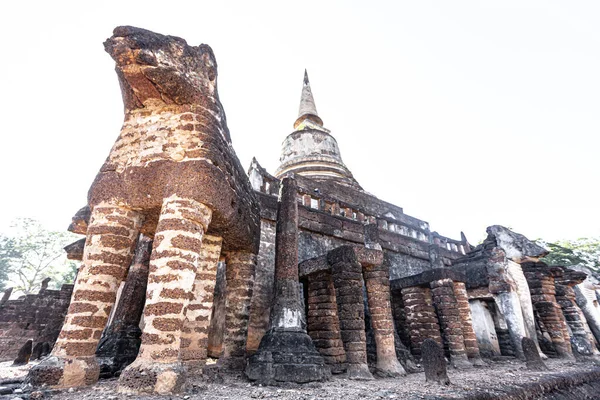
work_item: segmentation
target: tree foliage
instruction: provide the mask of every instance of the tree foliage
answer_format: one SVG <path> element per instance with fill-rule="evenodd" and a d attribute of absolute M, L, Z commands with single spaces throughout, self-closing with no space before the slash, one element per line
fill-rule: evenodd
<path fill-rule="evenodd" d="M 565 240 L 554 242 L 546 242 L 539 240 L 540 244 L 547 248 L 550 252 L 547 256 L 540 259 L 549 265 L 554 265 L 571 266 L 578 265 L 587 267 L 600 272 L 600 238 L 581 238 L 576 240 Z"/>
<path fill-rule="evenodd" d="M 44 228 L 38 221 L 28 218 L 21 218 L 14 221 L 11 232 L 7 235 L 0 235 L 0 290 L 10 286 L 14 287 L 15 292 L 34 293 L 40 288 L 42 280 L 48 277 L 52 278 L 51 285 L 57 287 L 73 278 L 77 267 L 74 262 L 67 260 L 63 247 L 77 239 L 72 233 L 50 231 Z"/>

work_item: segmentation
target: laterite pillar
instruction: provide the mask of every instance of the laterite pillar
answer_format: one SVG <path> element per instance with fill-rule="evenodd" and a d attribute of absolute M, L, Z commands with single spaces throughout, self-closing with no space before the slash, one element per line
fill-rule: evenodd
<path fill-rule="evenodd" d="M 203 204 L 193 200 L 172 196 L 164 200 L 155 234 L 150 264 L 150 271 L 147 289 L 147 299 L 144 311 L 144 330 L 140 351 L 136 360 L 124 370 L 119 379 L 118 392 L 135 394 L 146 393 L 167 393 L 181 391 L 186 379 L 186 370 L 180 358 L 180 349 L 186 310 L 190 302 L 197 270 L 202 261 L 202 240 L 212 218 L 212 210 Z"/>
<path fill-rule="evenodd" d="M 78 274 L 68 312 L 60 334 L 50 357 L 31 370 L 29 375 L 32 385 L 45 384 L 56 387 L 77 387 L 95 383 L 99 376 L 99 367 L 95 357 L 96 348 L 116 299 L 117 289 L 126 275 L 132 260 L 134 246 L 142 221 L 141 217 L 137 212 L 106 202 L 98 205 L 92 210 L 83 258 L 83 265 Z"/>

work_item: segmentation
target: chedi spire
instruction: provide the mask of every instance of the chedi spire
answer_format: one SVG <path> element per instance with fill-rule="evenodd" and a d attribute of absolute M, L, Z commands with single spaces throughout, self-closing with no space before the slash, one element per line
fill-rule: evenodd
<path fill-rule="evenodd" d="M 305 68 L 303 85 L 300 104 L 298 117 L 294 124 L 294 129 L 297 129 L 300 124 L 307 119 L 323 127 L 323 122 L 318 115 L 310 84 L 307 72 Z"/>
<path fill-rule="evenodd" d="M 323 122 L 318 115 L 310 84 L 306 70 L 305 69 L 302 93 L 299 110 L 299 115 L 294 124 L 294 131 L 286 137 L 283 143 L 279 166 L 275 173 L 276 178 L 281 178 L 291 173 L 317 180 L 330 180 L 362 190 L 342 160 L 337 142 L 329 130 L 323 126 Z"/>

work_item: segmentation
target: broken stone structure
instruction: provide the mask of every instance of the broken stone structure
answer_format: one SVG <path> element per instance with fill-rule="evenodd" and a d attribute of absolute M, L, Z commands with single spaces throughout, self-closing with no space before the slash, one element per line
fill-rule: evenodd
<path fill-rule="evenodd" d="M 58 290 L 43 288 L 36 294 L 29 294 L 13 300 L 9 300 L 12 289 L 7 290 L 4 297 L 0 303 L 0 361 L 13 360 L 22 346 L 26 343 L 28 339 L 32 339 L 34 346 L 47 342 L 53 345 L 58 338 L 69 304 L 74 285 L 65 284 Z"/>
<path fill-rule="evenodd" d="M 523 357 L 522 348 L 523 338 L 530 338 L 543 358 L 548 356 L 572 359 L 574 355 L 584 357 L 598 355 L 598 342 L 593 337 L 591 328 L 594 324 L 589 322 L 585 313 L 585 307 L 578 303 L 576 292 L 586 278 L 586 274 L 560 266 L 550 266 L 538 260 L 548 252 L 525 237 L 500 226 L 490 226 L 486 240 L 466 256 L 454 262 L 452 268 L 466 276 L 467 293 L 473 318 L 474 328 L 481 353 L 486 356 L 507 355 Z M 595 292 L 588 297 L 595 297 Z"/>
<path fill-rule="evenodd" d="M 120 374 L 119 391 L 130 393 L 179 391 L 185 382 L 185 362 L 194 361 L 204 353 L 195 349 L 207 340 L 203 319 L 210 316 L 216 265 L 222 253 L 227 264 L 227 285 L 231 297 L 227 303 L 223 357 L 234 359 L 243 357 L 258 242 L 259 216 L 256 198 L 232 148 L 224 112 L 217 94 L 217 64 L 211 49 L 206 45 L 191 47 L 182 39 L 131 27 L 118 27 L 105 43 L 105 49 L 114 59 L 125 106 L 125 119 L 121 133 L 89 191 L 88 202 L 91 213 L 81 267 L 75 285 L 72 300 L 60 335 L 50 357 L 30 371 L 30 381 L 58 387 L 80 386 L 96 382 L 100 371 L 95 352 L 115 302 L 118 288 L 127 275 L 138 236 L 142 233 L 153 240 L 143 318 L 144 325 L 140 350 L 135 361 Z"/>
<path fill-rule="evenodd" d="M 423 357 L 422 355 L 423 366 L 425 374 L 426 382 L 432 382 L 447 385 L 451 384 L 447 372 L 446 363 L 442 349 L 436 341 L 428 337 L 423 343 L 422 349 Z"/>
<path fill-rule="evenodd" d="M 482 365 L 481 357 L 473 324 L 465 285 L 466 277 L 457 271 L 446 268 L 440 268 L 427 271 L 420 274 L 391 281 L 391 289 L 404 309 L 396 311 L 396 325 L 399 330 L 406 329 L 410 342 L 410 346 L 414 355 L 421 356 L 421 348 L 424 341 L 430 339 L 443 346 L 452 365 L 456 368 L 470 368 L 474 365 Z"/>
<path fill-rule="evenodd" d="M 365 310 L 363 299 L 365 291 L 371 316 L 371 323 L 376 345 L 376 366 L 378 373 L 387 376 L 398 376 L 406 373 L 396 357 L 393 319 L 391 309 L 389 286 L 389 271 L 382 265 L 383 253 L 380 248 L 345 245 L 337 248 L 322 256 L 304 261 L 300 265 L 300 276 L 305 279 L 308 285 L 307 295 L 308 313 L 308 331 L 322 355 L 335 372 L 346 370 L 348 377 L 352 379 L 373 379 L 367 363 L 366 327 Z"/>
<path fill-rule="evenodd" d="M 13 366 L 17 366 L 26 365 L 29 361 L 31 357 L 33 350 L 33 340 L 30 339 L 26 341 L 26 342 L 19 350 L 17 356 L 14 360 L 13 362 Z"/>
<path fill-rule="evenodd" d="M 530 338 L 535 351 L 569 358 L 575 348 L 580 356 L 596 356 L 600 332 L 597 283 L 563 267 L 549 267 L 538 260 L 548 252 L 523 236 L 497 225 L 488 228 L 488 238 L 473 250 L 463 233 L 458 241 L 431 231 L 429 224 L 366 192 L 344 164 L 337 141 L 319 117 L 306 71 L 294 131 L 284 138 L 278 170 L 272 176 L 254 158 L 246 176 L 234 152 L 216 85 L 217 64 L 209 46 L 190 46 L 182 39 L 131 27 L 117 27 L 104 46 L 114 60 L 126 110 L 122 131 L 89 191 L 88 206 L 77 212 L 69 229 L 87 237 L 66 247 L 70 259 L 82 261 L 69 308 L 52 355 L 30 371 L 30 383 L 70 388 L 94 383 L 99 377 L 119 375 L 119 392 L 132 394 L 177 392 L 183 388 L 187 374 L 201 374 L 207 357 L 219 358 L 216 368 L 246 372 L 249 378 L 265 383 L 284 381 L 305 382 L 326 379 L 330 373 L 345 373 L 350 379 L 371 379 L 375 376 L 397 377 L 415 369 L 414 360 L 424 357 L 423 343 L 439 345 L 438 365 L 444 357 L 457 369 L 483 364 L 482 357 L 502 355 L 524 357 L 523 338 Z"/>
<path fill-rule="evenodd" d="M 454 262 L 453 268 L 467 276 L 467 287 L 469 300 L 477 315 L 484 317 L 475 321 L 482 326 L 476 326 L 475 331 L 480 333 L 480 341 L 490 345 L 491 353 L 503 348 L 506 355 L 515 355 L 523 359 L 521 343 L 523 337 L 530 337 L 537 345 L 537 336 L 536 325 L 529 286 L 520 263 L 528 261 L 536 261 L 548 253 L 545 249 L 528 240 L 523 236 L 500 226 L 492 226 L 488 228 L 488 236 L 486 240 L 466 256 Z M 496 315 L 494 323 L 489 322 L 495 317 L 487 316 L 492 313 Z"/>
<path fill-rule="evenodd" d="M 575 356 L 596 356 L 600 355 L 593 335 L 584 313 L 577 303 L 574 287 L 580 284 L 586 280 L 589 275 L 584 272 L 564 267 L 558 267 L 560 272 L 555 275 L 555 294 L 556 300 L 560 306 L 566 322 L 571 340 L 571 346 Z"/>

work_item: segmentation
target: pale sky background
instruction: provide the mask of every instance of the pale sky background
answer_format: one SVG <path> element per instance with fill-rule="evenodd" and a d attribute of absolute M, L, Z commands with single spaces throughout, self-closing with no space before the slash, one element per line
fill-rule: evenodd
<path fill-rule="evenodd" d="M 552 240 L 600 235 L 600 52 L 600 1 L 276 1 L 135 1 L 69 2 L 57 1 L 4 1 L 0 7 L 1 59 L 0 66 L 1 154 L 0 232 L 18 215 L 40 219 L 49 229 L 65 230 L 73 214 L 86 202 L 87 191 L 118 135 L 124 114 L 114 63 L 101 45 L 117 25 L 132 25 L 184 38 L 192 45 L 207 43 L 213 48 L 219 65 L 219 94 L 224 105 L 235 150 L 246 169 L 254 155 L 271 173 L 277 168 L 282 140 L 292 131 L 299 104 L 304 67 L 308 70 L 319 114 L 339 144 L 344 161 L 367 192 L 404 208 L 405 213 L 425 220 L 439 233 L 457 239 L 462 229 L 473 244 L 484 238 L 487 225 L 502 224 L 530 237 Z"/>

